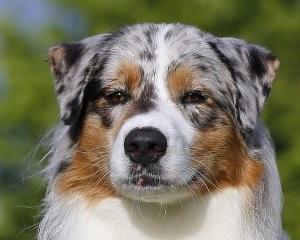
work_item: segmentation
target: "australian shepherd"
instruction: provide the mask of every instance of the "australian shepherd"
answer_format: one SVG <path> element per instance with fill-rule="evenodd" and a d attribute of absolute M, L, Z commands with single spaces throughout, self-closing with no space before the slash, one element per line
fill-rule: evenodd
<path fill-rule="evenodd" d="M 266 49 L 235 38 L 219 38 L 190 26 L 178 24 L 140 24 L 131 26 L 125 26 L 112 33 L 100 34 L 77 42 L 56 44 L 50 48 L 48 60 L 55 79 L 55 89 L 60 109 L 61 123 L 54 132 L 50 150 L 49 163 L 45 170 L 49 187 L 44 202 L 44 215 L 39 227 L 38 239 L 43 240 L 168 240 L 276 240 L 285 238 L 281 223 L 282 194 L 272 142 L 266 129 L 258 119 L 268 96 L 279 63 L 275 56 Z"/>

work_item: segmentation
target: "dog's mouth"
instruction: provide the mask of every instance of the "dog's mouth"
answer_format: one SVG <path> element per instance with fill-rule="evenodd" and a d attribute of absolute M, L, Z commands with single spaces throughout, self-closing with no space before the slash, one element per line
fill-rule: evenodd
<path fill-rule="evenodd" d="M 161 188 L 162 189 L 165 187 L 176 187 L 176 181 L 171 181 L 165 178 L 163 172 L 162 172 L 160 167 L 155 165 L 145 167 L 139 164 L 136 164 L 131 167 L 131 173 L 127 179 L 127 180 L 123 182 L 130 188 L 131 187 L 142 190 L 145 189 L 153 189 L 153 190 Z M 202 170 L 198 169 L 191 177 L 190 179 L 183 184 L 183 183 L 178 184 L 177 188 L 178 187 L 185 185 L 186 186 L 190 186 L 196 184 L 200 181 L 204 181 L 201 176 L 205 175 L 204 174 Z"/>
<path fill-rule="evenodd" d="M 148 174 L 138 174 L 131 176 L 129 179 L 129 183 L 137 187 L 144 188 L 156 188 L 160 186 L 170 186 L 170 183 L 158 175 Z"/>
<path fill-rule="evenodd" d="M 159 166 L 153 165 L 145 167 L 139 164 L 135 164 L 131 169 L 131 173 L 128 179 L 128 185 L 132 185 L 138 188 L 158 188 L 161 186 L 169 186 L 170 184 L 169 182 L 162 177 L 162 173 Z"/>
<path fill-rule="evenodd" d="M 149 166 L 143 166 L 139 164 L 132 164 L 130 167 L 130 173 L 127 178 L 119 179 L 114 185 L 119 193 L 124 196 L 131 199 L 144 201 L 147 202 L 172 202 L 181 199 L 189 197 L 192 193 L 192 189 L 195 184 L 199 181 L 199 171 L 196 171 L 194 175 L 189 178 L 185 179 L 180 178 L 173 179 L 169 179 L 167 174 L 159 164 L 154 164 Z"/>

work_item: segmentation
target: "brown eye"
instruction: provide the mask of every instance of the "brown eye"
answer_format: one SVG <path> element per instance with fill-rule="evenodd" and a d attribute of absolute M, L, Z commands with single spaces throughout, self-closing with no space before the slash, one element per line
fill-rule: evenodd
<path fill-rule="evenodd" d="M 206 101 L 207 98 L 202 92 L 197 90 L 193 90 L 193 91 L 186 92 L 183 96 L 181 100 L 183 104 L 200 104 Z"/>
<path fill-rule="evenodd" d="M 117 91 L 119 92 L 114 92 L 110 93 L 106 96 L 106 100 L 107 99 L 109 103 L 114 104 L 122 104 L 126 102 L 127 100 L 127 99 L 126 95 L 122 92 Z"/>

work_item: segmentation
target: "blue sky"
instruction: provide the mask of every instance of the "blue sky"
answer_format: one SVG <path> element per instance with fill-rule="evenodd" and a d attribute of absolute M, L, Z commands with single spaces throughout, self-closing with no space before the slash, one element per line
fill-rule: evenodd
<path fill-rule="evenodd" d="M 64 8 L 50 1 L 44 0 L 0 0 L 0 21 L 7 19 L 16 23 L 20 28 L 29 32 L 40 30 L 46 24 L 52 24 L 57 25 L 71 33 L 77 34 L 84 31 L 84 22 L 80 14 L 73 9 L 68 8 Z"/>
<path fill-rule="evenodd" d="M 71 36 L 80 36 L 84 35 L 85 29 L 85 23 L 83 18 L 78 11 L 74 9 L 63 7 L 58 4 L 51 2 L 51 0 L 0 0 L 0 28 L 1 26 L 1 22 L 5 21 L 14 24 L 14 31 L 22 33 L 24 37 L 31 39 L 32 44 L 40 44 L 34 40 L 38 37 L 38 31 L 42 30 L 47 25 L 51 25 L 60 28 Z M 4 70 L 1 66 L 1 56 L 3 45 L 3 39 L 1 35 L 1 29 L 0 32 L 0 100 L 6 95 L 9 80 Z"/>
<path fill-rule="evenodd" d="M 53 4 L 49 4 L 47 1 L 39 0 L 0 0 L 0 20 L 7 18 L 14 21 L 19 24 L 24 26 L 29 27 L 33 25 L 36 27 L 40 27 L 51 20 L 50 16 L 54 9 L 55 8 Z"/>

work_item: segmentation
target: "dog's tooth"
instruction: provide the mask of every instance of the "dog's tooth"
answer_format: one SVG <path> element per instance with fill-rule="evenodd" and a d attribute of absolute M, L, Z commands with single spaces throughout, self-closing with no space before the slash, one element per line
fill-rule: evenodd
<path fill-rule="evenodd" d="M 137 172 L 141 172 L 142 168 L 142 166 L 141 165 L 137 165 L 136 170 Z"/>
<path fill-rule="evenodd" d="M 143 186 L 143 182 L 144 182 L 143 178 L 139 178 L 137 182 L 136 183 L 137 186 L 141 186 L 142 187 Z"/>

